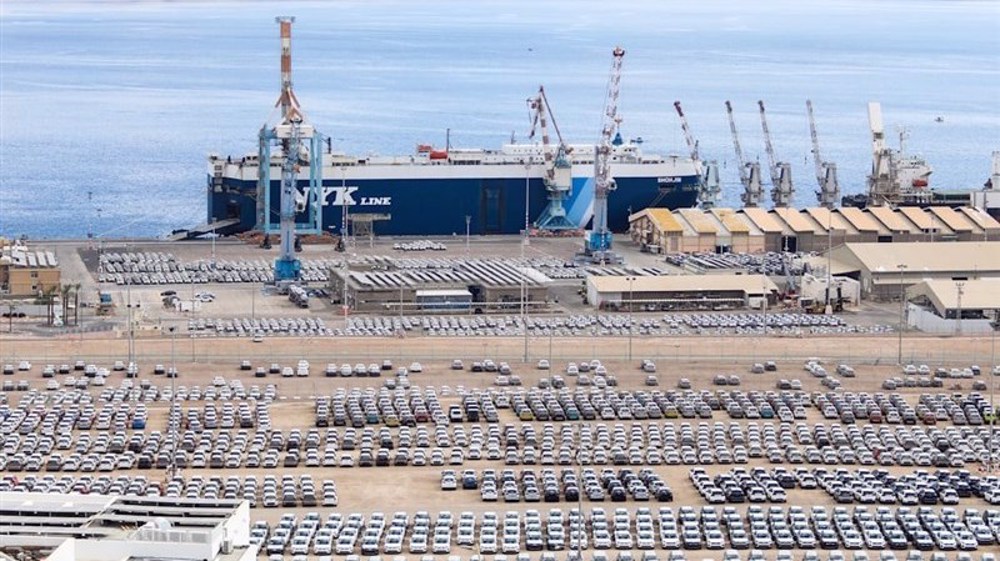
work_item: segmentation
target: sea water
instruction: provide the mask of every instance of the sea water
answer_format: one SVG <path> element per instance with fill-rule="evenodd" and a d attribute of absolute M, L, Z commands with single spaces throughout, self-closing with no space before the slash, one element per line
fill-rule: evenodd
<path fill-rule="evenodd" d="M 979 188 L 989 174 L 991 152 L 1000 148 L 1000 4 L 994 1 L 847 0 L 838 2 L 671 0 L 621 2 L 578 0 L 538 2 L 493 0 L 276 2 L 3 1 L 0 14 L 0 235 L 38 238 L 156 236 L 205 221 L 206 153 L 242 155 L 255 152 L 257 131 L 273 114 L 279 86 L 279 41 L 275 15 L 293 15 L 293 87 L 309 120 L 341 150 L 353 154 L 411 154 L 418 142 L 443 146 L 448 128 L 452 146 L 497 148 L 513 136 L 524 141 L 530 124 L 526 100 L 544 83 L 561 134 L 571 143 L 597 142 L 614 46 L 625 47 L 619 112 L 625 137 L 642 137 L 646 153 L 687 155 L 673 101 L 681 100 L 703 157 L 720 161 L 725 205 L 738 206 L 740 181 L 723 101 L 731 99 L 745 155 L 767 166 L 756 100 L 764 100 L 777 157 L 792 164 L 797 206 L 814 205 L 816 187 L 804 100 L 813 99 L 823 159 L 837 162 L 844 194 L 861 193 L 872 161 L 866 102 L 881 101 L 889 146 L 898 146 L 899 130 L 908 130 L 907 152 L 924 156 L 935 169 L 931 184 L 944 189 Z"/>

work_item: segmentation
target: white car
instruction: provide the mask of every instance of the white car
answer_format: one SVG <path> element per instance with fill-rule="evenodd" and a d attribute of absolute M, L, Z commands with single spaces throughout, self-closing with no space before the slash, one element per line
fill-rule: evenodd
<path fill-rule="evenodd" d="M 422 372 L 422 365 L 418 362 L 415 362 L 411 363 L 408 369 L 409 373 L 418 373 Z"/>

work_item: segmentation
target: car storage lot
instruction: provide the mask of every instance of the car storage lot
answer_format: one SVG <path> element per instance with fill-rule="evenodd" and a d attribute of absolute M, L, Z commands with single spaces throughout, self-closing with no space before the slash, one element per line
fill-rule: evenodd
<path fill-rule="evenodd" d="M 780 360 L 786 354 L 823 356 L 822 349 L 841 349 L 834 340 L 767 340 L 753 345 L 750 340 L 726 339 L 717 342 L 732 358 L 712 361 L 685 358 L 682 350 L 673 355 L 672 340 L 655 341 L 668 350 L 654 348 L 653 341 L 635 339 L 633 351 L 636 361 L 619 360 L 623 340 L 601 341 L 556 349 L 554 355 L 571 357 L 553 360 L 553 371 L 546 372 L 535 369 L 537 359 L 547 356 L 546 340 L 532 340 L 530 365 L 519 363 L 521 340 L 461 340 L 461 349 L 453 344 L 459 340 L 420 341 L 391 339 L 351 340 L 351 349 L 304 339 L 289 338 L 281 342 L 267 340 L 262 343 L 176 340 L 175 347 L 179 377 L 173 381 L 177 386 L 209 388 L 217 375 L 229 381 L 238 380 L 247 391 L 256 384 L 262 391 L 268 383 L 275 386 L 275 399 L 268 409 L 271 428 L 287 436 L 292 429 L 300 429 L 304 435 L 316 425 L 315 397 L 336 395 L 337 389 L 360 389 L 381 387 L 393 372 L 385 372 L 381 378 L 328 378 L 322 375 L 326 363 L 378 363 L 387 358 L 395 361 L 395 367 L 408 366 L 415 360 L 422 362 L 423 372 L 407 375 L 413 386 L 433 387 L 443 409 L 459 403 L 460 390 L 496 388 L 494 374 L 450 370 L 451 359 L 461 357 L 468 368 L 472 361 L 487 358 L 506 359 L 523 382 L 522 391 L 561 370 L 571 358 L 577 363 L 596 357 L 612 357 L 603 363 L 618 382 L 618 390 L 638 391 L 673 390 L 683 377 L 688 379 L 694 391 L 722 389 L 711 384 L 714 377 L 721 373 L 741 376 L 741 385 L 728 391 L 773 391 L 779 379 L 799 379 L 805 391 L 829 391 L 819 379 L 804 371 L 801 360 Z M 314 510 L 324 521 L 331 512 L 364 514 L 366 524 L 373 513 L 384 512 L 389 519 L 396 510 L 408 512 L 410 533 L 416 512 L 429 511 L 432 521 L 439 511 L 449 511 L 457 518 L 461 512 L 472 512 L 476 518 L 476 547 L 459 546 L 457 529 L 452 530 L 451 554 L 467 558 L 476 553 L 485 512 L 497 512 L 502 519 L 508 509 L 520 512 L 521 543 L 527 547 L 526 510 L 538 510 L 546 533 L 550 508 L 562 509 L 562 527 L 570 530 L 569 516 L 574 503 L 527 503 L 483 502 L 478 491 L 441 491 L 442 469 L 475 469 L 479 477 L 487 470 L 513 469 L 518 476 L 526 468 L 539 474 L 548 467 L 559 473 L 566 466 L 506 465 L 502 460 L 466 460 L 458 466 L 316 467 L 280 467 L 273 469 L 239 467 L 230 469 L 186 468 L 180 473 L 187 483 L 198 476 L 204 479 L 254 476 L 260 481 L 268 474 L 293 476 L 298 484 L 302 475 L 310 474 L 318 486 L 327 478 L 336 484 L 338 506 L 254 508 L 253 518 L 267 521 L 273 529 L 285 512 L 295 513 L 299 521 Z M 588 520 L 589 547 L 594 545 L 593 508 L 602 506 L 612 520 L 615 507 L 627 508 L 633 540 L 638 538 L 638 508 L 651 508 L 654 524 L 659 524 L 658 507 L 670 506 L 676 515 L 685 504 L 698 510 L 707 503 L 690 479 L 691 465 L 660 465 L 623 466 L 591 466 L 597 473 L 610 468 L 617 474 L 624 467 L 637 471 L 648 467 L 671 487 L 674 501 L 666 503 L 629 501 L 595 503 L 584 497 L 581 503 Z M 103 357 L 125 358 L 113 348 L 119 341 L 98 348 L 93 341 L 61 341 L 61 350 L 49 347 L 53 342 L 21 341 L 17 342 L 17 356 L 31 357 L 33 365 L 29 372 L 17 372 L 3 379 L 25 380 L 40 393 L 48 393 L 41 372 L 45 364 L 73 363 L 78 355 L 90 357 L 100 365 L 110 367 L 112 362 Z M 724 411 L 714 411 L 711 419 L 608 420 L 588 422 L 594 427 L 603 422 L 613 434 L 615 424 L 623 424 L 628 432 L 634 424 L 644 427 L 644 439 L 649 437 L 649 426 L 674 426 L 679 433 L 684 422 L 697 431 L 698 422 L 736 424 L 747 429 L 751 424 L 781 426 L 779 419 L 733 419 Z M 853 378 L 840 378 L 843 392 L 878 392 L 883 379 L 901 374 L 898 366 L 870 366 L 861 341 L 852 342 L 857 376 Z M 170 386 L 170 380 L 150 372 L 156 362 L 169 364 L 170 340 L 141 340 L 138 345 L 140 374 L 135 381 L 147 378 L 161 391 Z M 803 506 L 811 517 L 811 506 L 824 504 L 831 516 L 836 503 L 824 489 L 787 489 L 787 502 L 780 505 L 787 517 L 792 506 Z M 239 371 L 240 358 L 250 360 L 254 368 L 276 362 L 283 366 L 295 367 L 299 358 L 309 359 L 311 366 L 310 376 L 284 378 L 277 374 L 258 379 L 252 371 Z M 148 480 L 164 480 L 164 470 L 113 470 L 103 473 L 35 473 L 36 477 L 94 476 L 144 475 Z M 147 402 L 148 416 L 146 432 L 167 430 L 168 401 Z M 647 374 L 638 368 L 638 357 L 642 356 L 666 357 L 658 360 L 656 389 L 644 385 Z M 704 465 L 705 473 L 711 477 L 738 467 L 775 467 L 765 458 L 751 458 L 747 465 Z M 499 425 L 531 426 L 540 434 L 545 433 L 545 421 L 519 422 L 511 409 L 499 409 Z M 898 392 L 909 404 L 916 406 L 921 392 L 952 393 L 950 389 L 901 388 Z M 969 339 L 948 349 L 948 353 L 967 349 L 970 356 L 984 357 L 983 342 Z M 778 371 L 752 375 L 751 363 L 773 358 L 778 359 Z M 803 422 L 809 425 L 841 426 L 839 421 L 827 420 L 812 406 Z M 921 339 L 919 343 L 907 337 L 907 347 L 925 345 L 922 351 L 931 354 L 946 347 L 934 339 Z M 991 507 L 980 498 L 962 498 L 957 508 L 960 516 L 965 507 L 977 508 L 981 513 Z M 893 465 L 882 468 L 895 477 L 910 474 L 922 468 Z M 687 551 L 687 558 L 722 558 L 722 550 Z M 182 410 L 194 409 L 204 415 L 206 399 L 183 401 Z M 120 386 L 125 377 L 121 372 L 111 372 L 106 387 Z M 558 436 L 562 426 L 581 427 L 584 421 L 550 422 Z M 456 426 L 471 434 L 473 425 L 466 422 L 448 425 L 449 434 L 453 439 Z M 26 395 L 22 391 L 4 394 L 13 407 Z M 747 503 L 733 505 L 750 528 Z M 228 401 L 238 407 L 238 398 L 221 399 L 219 395 L 213 402 L 220 410 Z M 869 343 L 872 355 L 883 352 L 886 342 Z M 859 465 L 808 466 L 832 470 L 842 467 L 854 472 Z M 967 367 L 971 361 L 949 362 L 945 366 Z M 661 559 L 668 558 L 659 541 L 655 550 Z M 708 354 L 708 349 L 692 349 L 689 356 Z M 76 437 L 86 431 L 97 438 L 100 430 L 72 431 Z M 399 428 L 391 428 L 395 444 L 399 443 Z M 92 386 L 87 391 L 97 397 L 103 389 Z M 422 554 L 407 554 L 408 532 L 402 553 L 416 558 Z M 936 428 L 950 427 L 950 421 L 937 421 Z M 775 558 L 778 550 L 766 549 L 766 557 Z M 976 476 L 978 467 L 971 463 L 965 467 Z M 129 438 L 137 432 L 129 427 L 123 431 Z M 618 550 L 613 548 L 606 552 L 614 560 Z M 714 505 L 720 517 L 725 505 Z M 554 552 L 561 560 L 566 554 L 566 550 Z M 21 479 L 28 475 L 22 471 L 12 474 Z M 562 374 L 574 389 L 573 378 Z M 537 560 L 542 553 L 532 551 L 532 558 Z M 796 345 L 809 346 L 805 349 L 787 348 Z M 795 559 L 801 558 L 802 551 L 794 551 Z M 942 505 L 935 505 L 934 510 L 942 513 Z M 860 422 L 851 426 L 864 427 L 868 423 Z M 641 551 L 634 550 L 635 558 L 641 558 Z M 342 436 L 347 428 L 336 427 Z M 394 555 L 382 553 L 384 560 Z M 360 554 L 360 543 L 353 553 Z M 868 506 L 873 513 L 878 505 Z M 191 362 L 192 350 L 197 362 Z M 589 560 L 592 548 L 584 556 Z M 100 410 L 101 401 L 93 403 Z M 765 510 L 772 504 L 763 503 Z M 797 467 L 786 463 L 785 468 Z"/>

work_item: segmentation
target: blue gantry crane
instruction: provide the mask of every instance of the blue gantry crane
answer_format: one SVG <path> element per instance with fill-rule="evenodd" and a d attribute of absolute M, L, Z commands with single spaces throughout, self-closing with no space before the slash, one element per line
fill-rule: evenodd
<path fill-rule="evenodd" d="M 291 27 L 295 17 L 277 17 L 276 21 L 280 27 L 281 49 L 281 91 L 276 105 L 280 110 L 280 120 L 273 126 L 267 123 L 260 129 L 259 137 L 257 207 L 258 228 L 264 232 L 266 240 L 272 233 L 279 232 L 281 240 L 279 257 L 275 260 L 274 277 L 276 284 L 287 284 L 299 280 L 301 265 L 295 254 L 297 235 L 303 233 L 322 233 L 320 203 L 323 137 L 307 122 L 292 88 L 291 69 Z M 272 220 L 271 201 L 271 150 L 273 145 L 280 146 L 281 154 L 280 171 L 279 220 L 276 228 Z M 298 177 L 302 166 L 308 167 L 308 186 L 304 191 L 299 188 Z M 305 221 L 298 221 L 299 214 L 305 214 Z"/>

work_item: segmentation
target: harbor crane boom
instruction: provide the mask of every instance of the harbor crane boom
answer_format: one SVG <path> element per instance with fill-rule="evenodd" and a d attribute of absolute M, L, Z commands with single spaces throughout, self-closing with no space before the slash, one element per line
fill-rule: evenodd
<path fill-rule="evenodd" d="M 772 184 L 771 196 L 774 207 L 789 207 L 794 194 L 794 189 L 791 174 L 791 167 L 789 163 L 778 161 L 775 154 L 767 122 L 764 104 L 762 100 L 758 100 L 759 111 L 769 166 L 769 172 Z"/>
<path fill-rule="evenodd" d="M 725 104 L 738 162 L 738 167 L 740 179 L 743 189 L 741 200 L 744 207 L 760 207 L 762 196 L 762 188 L 759 162 L 746 162 L 741 148 L 730 102 L 726 100 Z"/>
<path fill-rule="evenodd" d="M 291 65 L 291 29 L 294 17 L 276 17 L 280 28 L 281 48 L 281 90 L 275 106 L 280 108 L 280 116 L 276 125 L 265 124 L 259 132 L 257 201 L 258 227 L 265 233 L 265 240 L 276 231 L 281 234 L 280 252 L 274 267 L 275 283 L 284 288 L 300 279 L 301 264 L 295 255 L 297 232 L 321 233 L 320 186 L 319 178 L 322 169 L 321 152 L 323 137 L 307 122 L 292 88 Z M 274 230 L 271 219 L 271 145 L 281 146 L 278 228 Z M 298 185 L 298 174 L 303 165 L 309 168 L 309 187 L 303 192 Z M 299 213 L 306 213 L 307 222 L 301 224 L 296 220 Z"/>
<path fill-rule="evenodd" d="M 837 167 L 835 163 L 823 161 L 821 157 L 817 131 L 815 124 L 812 101 L 807 99 L 806 103 L 812 146 L 812 152 L 814 160 L 816 177 L 819 189 L 816 193 L 818 203 L 822 206 L 829 209 L 836 208 L 840 195 L 840 191 L 837 176 Z"/>
<path fill-rule="evenodd" d="M 680 120 L 682 131 L 688 146 L 698 180 L 698 207 L 704 209 L 713 208 L 717 202 L 721 191 L 718 178 L 718 163 L 714 160 L 703 162 L 700 157 L 698 144 L 690 130 L 686 117 L 683 112 L 680 101 L 675 101 L 674 106 Z"/>
<path fill-rule="evenodd" d="M 593 260 L 603 262 L 613 260 L 610 252 L 612 244 L 612 235 L 608 228 L 608 215 L 607 201 L 609 193 L 616 189 L 615 181 L 611 176 L 610 170 L 613 150 L 613 139 L 621 122 L 621 118 L 618 114 L 618 100 L 620 91 L 621 69 L 625 50 L 619 46 L 612 51 L 613 59 L 606 96 L 600 138 L 595 150 L 595 168 L 594 185 L 595 190 L 593 227 L 586 239 L 585 251 Z"/>
<path fill-rule="evenodd" d="M 541 131 L 544 169 L 543 181 L 549 200 L 548 204 L 535 223 L 536 228 L 553 231 L 574 229 L 575 225 L 568 219 L 564 203 L 572 188 L 571 164 L 567 157 L 571 150 L 563 140 L 543 87 L 541 85 L 536 96 L 528 99 L 529 109 L 533 112 L 533 116 L 529 139 L 533 139 L 537 128 Z M 553 145 L 550 141 L 547 124 L 550 118 L 558 139 L 558 145 Z"/>
<path fill-rule="evenodd" d="M 892 155 L 885 142 L 885 134 L 880 102 L 869 102 L 868 107 L 869 124 L 872 137 L 872 171 L 868 178 L 869 204 L 877 205 L 884 205 L 898 198 L 898 190 L 895 186 L 895 181 L 893 176 Z"/>

